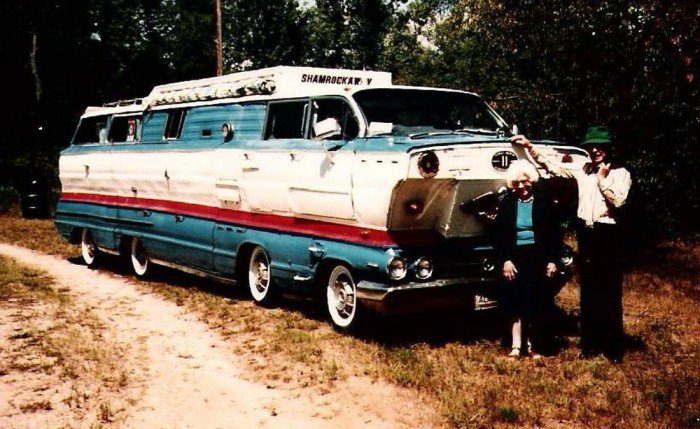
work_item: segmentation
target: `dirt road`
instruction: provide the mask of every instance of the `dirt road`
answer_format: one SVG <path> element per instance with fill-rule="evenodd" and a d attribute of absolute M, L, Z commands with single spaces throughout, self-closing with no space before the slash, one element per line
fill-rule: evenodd
<path fill-rule="evenodd" d="M 129 406 L 118 421 L 109 423 L 109 427 L 159 428 L 235 428 L 258 427 L 280 428 L 429 427 L 435 420 L 435 415 L 407 391 L 362 377 L 351 377 L 339 383 L 330 393 L 324 394 L 314 389 L 291 385 L 272 388 L 250 381 L 255 378 L 246 373 L 245 356 L 237 355 L 232 351 L 240 346 L 232 339 L 224 340 L 181 307 L 140 291 L 130 279 L 91 270 L 84 266 L 12 245 L 0 244 L 0 253 L 28 266 L 39 268 L 54 278 L 58 287 L 69 289 L 79 302 L 89 307 L 102 321 L 115 341 L 131 350 L 128 359 L 130 382 L 126 395 Z M 9 421 L 9 426 L 22 427 L 21 423 Z M 12 398 L 0 398 L 3 402 Z"/>

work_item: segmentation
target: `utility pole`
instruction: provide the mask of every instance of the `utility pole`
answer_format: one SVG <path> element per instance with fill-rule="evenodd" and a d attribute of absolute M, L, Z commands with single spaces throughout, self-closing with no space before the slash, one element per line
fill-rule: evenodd
<path fill-rule="evenodd" d="M 216 30 L 216 40 L 217 58 L 216 75 L 220 77 L 223 73 L 222 45 L 222 31 L 221 8 L 221 0 L 215 0 L 215 4 Z"/>

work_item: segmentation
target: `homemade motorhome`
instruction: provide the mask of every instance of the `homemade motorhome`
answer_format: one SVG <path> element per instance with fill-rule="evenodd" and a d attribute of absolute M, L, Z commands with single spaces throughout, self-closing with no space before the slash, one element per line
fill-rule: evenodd
<path fill-rule="evenodd" d="M 429 303 L 484 303 L 497 276 L 485 227 L 505 183 L 509 163 L 526 155 L 508 142 L 508 124 L 478 96 L 462 91 L 392 85 L 390 73 L 295 67 L 277 67 L 155 87 L 146 98 L 86 108 L 71 144 L 60 157 L 61 197 L 54 220 L 63 237 L 80 244 L 86 264 L 95 265 L 103 253 L 118 253 L 128 258 L 137 276 L 146 276 L 154 263 L 246 285 L 255 301 L 266 304 L 283 291 L 321 297 L 335 327 L 352 330 L 366 309 L 390 311 L 425 308 Z M 538 149 L 582 164 L 587 157 L 583 150 L 541 141 Z"/>

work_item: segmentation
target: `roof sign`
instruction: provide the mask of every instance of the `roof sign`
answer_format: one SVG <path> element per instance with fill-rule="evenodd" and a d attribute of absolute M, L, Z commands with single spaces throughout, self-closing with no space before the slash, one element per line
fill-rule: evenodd
<path fill-rule="evenodd" d="M 156 86 L 144 102 L 150 107 L 168 104 L 174 104 L 258 95 L 275 95 L 281 97 L 300 97 L 312 95 L 341 93 L 351 88 L 374 86 L 391 86 L 391 74 L 386 72 L 280 66 L 264 69 L 230 74 L 216 77 Z"/>

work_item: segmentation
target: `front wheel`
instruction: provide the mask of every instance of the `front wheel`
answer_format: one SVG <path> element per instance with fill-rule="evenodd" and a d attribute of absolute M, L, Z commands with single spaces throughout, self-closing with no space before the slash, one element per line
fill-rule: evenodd
<path fill-rule="evenodd" d="M 349 269 L 343 265 L 337 265 L 329 272 L 326 288 L 326 298 L 328 313 L 334 328 L 347 332 L 356 330 L 359 324 L 359 303 L 357 300 L 357 291 L 356 284 Z"/>
<path fill-rule="evenodd" d="M 274 300 L 274 290 L 271 273 L 270 259 L 265 249 L 260 246 L 256 246 L 251 253 L 248 270 L 248 286 L 253 300 L 260 305 L 264 306 L 268 306 L 272 304 Z"/>
<path fill-rule="evenodd" d="M 91 231 L 86 228 L 82 230 L 81 239 L 81 252 L 82 258 L 86 265 L 90 268 L 95 268 L 97 265 L 101 255 L 99 250 L 97 246 L 94 241 Z"/>
<path fill-rule="evenodd" d="M 132 268 L 136 276 L 142 279 L 147 278 L 151 271 L 149 266 L 151 265 L 149 256 L 141 240 L 134 236 L 131 241 L 130 252 L 130 257 Z"/>

